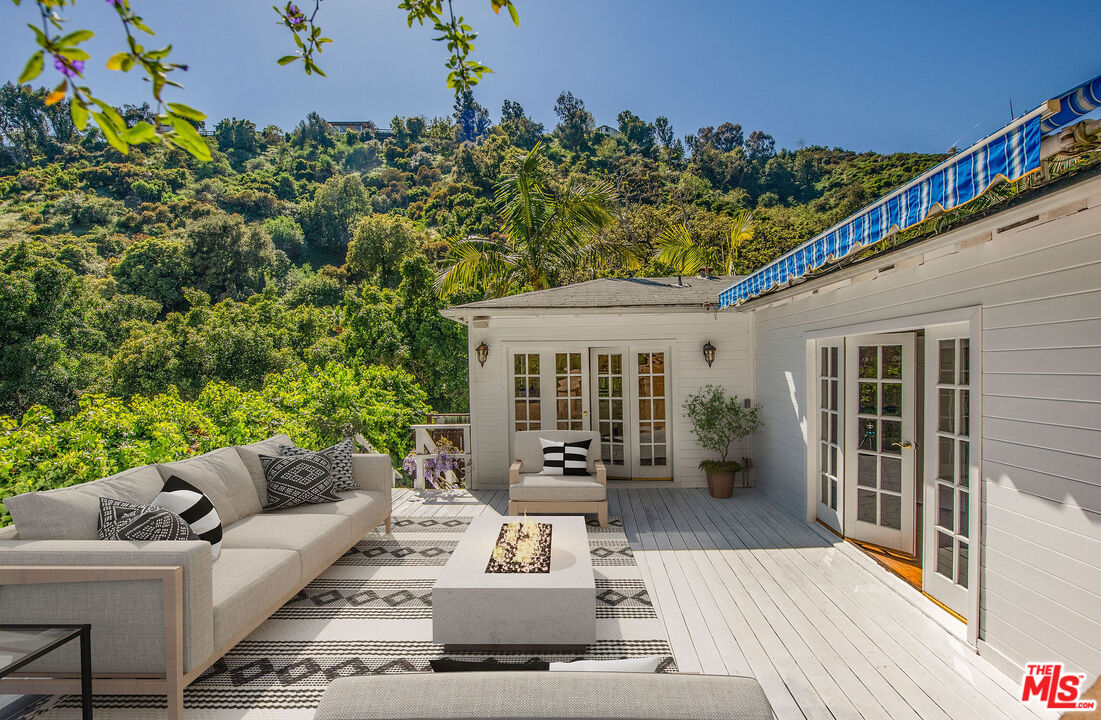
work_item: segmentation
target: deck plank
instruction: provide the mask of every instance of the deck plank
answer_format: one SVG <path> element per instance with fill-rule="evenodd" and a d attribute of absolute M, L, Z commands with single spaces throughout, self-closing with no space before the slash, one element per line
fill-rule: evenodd
<path fill-rule="evenodd" d="M 714 500 L 705 491 L 647 487 L 609 488 L 609 514 L 620 518 L 681 671 L 751 675 L 759 679 L 780 720 L 956 719 L 1027 720 L 1052 718 L 1020 703 L 1013 695 L 1016 685 L 961 640 L 962 632 L 919 595 L 910 596 L 855 548 L 789 515 L 756 490 L 741 490 L 731 500 Z M 457 516 L 507 512 L 508 490 L 476 491 L 468 501 L 438 502 L 405 489 L 394 491 L 395 514 Z"/>

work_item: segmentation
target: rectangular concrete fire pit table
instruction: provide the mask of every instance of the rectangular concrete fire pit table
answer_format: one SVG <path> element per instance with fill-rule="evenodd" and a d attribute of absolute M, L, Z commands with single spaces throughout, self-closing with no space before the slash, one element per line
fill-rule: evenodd
<path fill-rule="evenodd" d="M 537 516 L 529 519 L 552 525 L 550 571 L 546 573 L 487 573 L 487 568 L 503 524 L 523 521 L 519 517 L 479 516 L 473 520 L 435 583 L 432 596 L 434 642 L 456 647 L 517 646 L 583 646 L 595 642 L 595 584 L 584 517 L 578 516 Z"/>

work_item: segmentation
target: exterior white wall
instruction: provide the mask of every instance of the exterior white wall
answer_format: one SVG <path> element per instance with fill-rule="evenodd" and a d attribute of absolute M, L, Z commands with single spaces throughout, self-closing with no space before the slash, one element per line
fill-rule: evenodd
<path fill-rule="evenodd" d="M 717 384 L 742 398 L 754 399 L 751 389 L 752 365 L 750 318 L 743 314 L 696 312 L 657 314 L 546 314 L 539 317 L 495 316 L 487 319 L 488 327 L 473 326 L 468 331 L 470 358 L 475 356 L 474 348 L 484 340 L 490 351 L 484 368 L 474 360 L 470 368 L 472 444 L 477 461 L 473 488 L 507 487 L 507 468 L 510 463 L 509 432 L 509 388 L 512 376 L 506 346 L 522 343 L 540 343 L 562 351 L 583 351 L 588 347 L 651 343 L 670 346 L 672 393 L 666 410 L 671 416 L 674 483 L 680 486 L 699 486 L 707 484 L 697 463 L 712 456 L 700 449 L 680 410 L 686 396 L 707 384 Z M 710 369 L 702 358 L 702 346 L 709 340 L 716 346 L 716 359 Z M 732 458 L 752 457 L 750 438 L 740 447 L 732 448 Z"/>
<path fill-rule="evenodd" d="M 793 514 L 803 518 L 807 512 L 806 379 L 806 336 L 826 329 L 975 306 L 982 307 L 982 455 L 984 544 L 981 569 L 980 651 L 1011 674 L 1027 661 L 1062 660 L 1094 676 L 1101 670 L 1101 443 L 1101 178 L 1095 177 L 916 246 L 905 263 L 906 252 L 805 284 L 784 304 L 762 303 L 741 313 L 754 316 L 757 400 L 763 406 L 766 430 L 756 439 L 758 487 Z M 876 277 L 876 270 L 893 262 L 896 268 Z M 830 290 L 850 275 L 853 284 Z"/>

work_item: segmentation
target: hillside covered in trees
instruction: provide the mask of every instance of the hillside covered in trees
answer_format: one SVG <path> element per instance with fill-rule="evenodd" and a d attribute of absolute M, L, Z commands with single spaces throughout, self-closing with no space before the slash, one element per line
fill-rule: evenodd
<path fill-rule="evenodd" d="M 440 307 L 498 290 L 475 285 L 440 298 L 434 284 L 454 242 L 470 236 L 507 241 L 495 189 L 538 144 L 540 180 L 552 194 L 574 185 L 606 188 L 612 201 L 591 245 L 627 251 L 637 262 L 622 263 L 623 252 L 588 252 L 548 276 L 552 284 L 626 273 L 665 275 L 678 269 L 655 260 L 660 236 L 675 225 L 701 244 L 722 243 L 740 210 L 753 211 L 754 230 L 733 265 L 737 272 L 751 271 L 938 161 L 940 156 L 913 154 L 878 155 L 823 147 L 778 148 L 770 135 L 726 121 L 685 134 L 662 117 L 646 120 L 624 109 L 614 131 L 600 132 L 581 99 L 564 92 L 553 106 L 559 124 L 550 128 L 533 121 L 519 104 L 506 100 L 497 121 L 466 91 L 448 118 L 399 117 L 363 131 L 335 132 L 318 113 L 309 113 L 295 128 L 259 127 L 247 119 L 225 119 L 202 130 L 215 159 L 204 163 L 171 146 L 145 146 L 125 156 L 110 148 L 96 129 L 76 131 L 65 103 L 45 105 L 46 91 L 7 83 L 0 92 L 0 430 L 11 434 L 22 423 L 59 422 L 118 399 L 166 397 L 184 404 L 227 393 L 252 393 L 276 414 L 287 379 L 385 367 L 363 383 L 389 391 L 410 417 L 425 410 L 462 411 L 467 403 L 465 330 L 437 314 Z M 178 420 L 177 454 L 196 447 L 186 421 Z M 131 123 L 150 117 L 147 106 L 124 106 L 119 112 Z M 383 444 L 391 452 L 403 450 L 397 437 Z"/>

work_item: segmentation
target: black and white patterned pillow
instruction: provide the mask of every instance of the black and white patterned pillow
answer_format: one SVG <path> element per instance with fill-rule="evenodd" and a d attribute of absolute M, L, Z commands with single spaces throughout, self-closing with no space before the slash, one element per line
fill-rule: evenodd
<path fill-rule="evenodd" d="M 275 457 L 264 455 L 259 456 L 264 471 L 267 484 L 268 503 L 264 510 L 277 510 L 307 504 L 317 504 L 342 500 L 335 492 L 332 474 L 330 456 L 324 452 L 315 452 L 295 457 Z"/>
<path fill-rule="evenodd" d="M 540 438 L 543 454 L 543 467 L 540 474 L 547 475 L 588 475 L 588 454 L 591 440 L 567 442 L 557 442 Z"/>
<path fill-rule="evenodd" d="M 164 540 L 168 541 L 197 539 L 196 534 L 183 518 L 167 509 L 150 505 L 145 505 L 118 499 L 101 497 L 98 533 L 101 540 Z"/>
<path fill-rule="evenodd" d="M 337 492 L 361 489 L 352 474 L 352 456 L 355 446 L 353 438 L 345 438 L 345 439 L 319 452 L 328 454 L 331 464 L 331 472 L 335 489 Z M 294 446 L 280 445 L 280 451 L 284 456 L 299 457 L 311 453 L 312 451 Z"/>
<path fill-rule="evenodd" d="M 220 553 L 222 537 L 222 526 L 220 518 L 213 504 L 208 497 L 197 488 L 173 474 L 164 484 L 161 491 L 153 501 L 153 505 L 174 512 L 186 521 L 198 538 L 211 544 L 212 558 L 216 560 Z"/>

